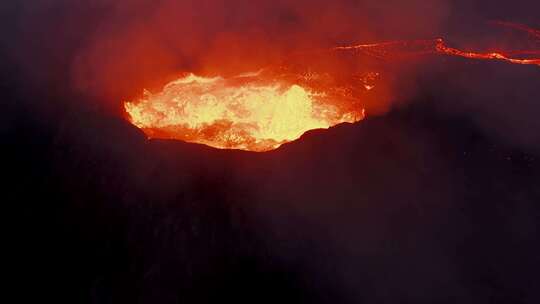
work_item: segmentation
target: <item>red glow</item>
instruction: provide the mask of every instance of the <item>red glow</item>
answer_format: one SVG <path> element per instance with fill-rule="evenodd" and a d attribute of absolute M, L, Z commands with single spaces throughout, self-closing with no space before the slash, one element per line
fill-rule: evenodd
<path fill-rule="evenodd" d="M 131 122 L 151 137 L 176 139 L 204 144 L 222 149 L 238 149 L 261 152 L 274 149 L 285 143 L 298 139 L 303 133 L 311 129 L 328 128 L 341 123 L 354 123 L 364 118 L 365 93 L 378 90 L 380 70 L 370 70 L 360 74 L 348 73 L 345 66 L 332 67 L 331 55 L 322 59 L 331 67 L 327 72 L 320 72 L 308 65 L 299 70 L 293 68 L 298 62 L 274 64 L 257 72 L 225 77 L 221 76 L 205 77 L 187 74 L 169 83 L 158 93 L 145 92 L 144 96 L 138 100 L 125 102 L 124 106 Z M 436 55 L 452 56 L 478 60 L 493 60 L 512 64 L 540 66 L 539 50 L 502 50 L 484 52 L 461 49 L 449 46 L 443 39 L 396 41 L 335 47 L 329 53 L 344 53 L 388 60 L 413 56 Z M 529 28 L 523 25 L 496 21 L 497 25 L 519 30 L 536 39 L 540 39 L 540 31 Z M 339 82 L 338 77 L 347 79 Z"/>
<path fill-rule="evenodd" d="M 440 54 L 467 58 L 471 59 L 490 60 L 497 60 L 504 61 L 515 64 L 534 65 L 540 66 L 540 58 L 518 58 L 510 56 L 529 55 L 540 55 L 540 51 L 536 50 L 509 51 L 493 52 L 479 52 L 462 50 L 448 46 L 443 39 L 426 40 L 398 41 L 370 44 L 362 44 L 350 46 L 337 47 L 333 50 L 340 51 L 353 51 L 380 58 L 385 58 L 400 57 L 413 55 Z"/>

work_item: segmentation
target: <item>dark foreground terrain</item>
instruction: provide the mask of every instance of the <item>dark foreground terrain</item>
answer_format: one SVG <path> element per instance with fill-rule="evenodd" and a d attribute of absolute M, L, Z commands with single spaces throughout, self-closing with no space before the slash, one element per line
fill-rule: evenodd
<path fill-rule="evenodd" d="M 245 303 L 539 303 L 540 154 L 535 143 L 537 119 L 522 120 L 540 113 L 524 104 L 538 102 L 538 70 L 489 63 L 452 69 L 450 77 L 446 72 L 418 79 L 419 87 L 430 88 L 418 94 L 415 101 L 384 116 L 373 117 L 354 125 L 342 125 L 327 131 L 313 131 L 275 151 L 263 154 L 216 150 L 204 146 L 171 141 L 146 140 L 141 132 L 121 119 L 74 108 L 42 117 L 32 104 L 39 97 L 13 81 L 3 82 L 8 114 L 3 123 L 5 189 L 8 193 L 4 206 L 15 206 L 17 211 L 5 212 L 10 236 L 6 250 L 12 254 L 7 266 L 15 271 L 7 279 L 16 285 L 17 302 L 90 303 L 212 303 L 227 301 Z M 489 113 L 477 120 L 475 113 Z M 452 81 L 459 78 L 466 86 Z M 57 102 L 52 98 L 41 102 Z"/>

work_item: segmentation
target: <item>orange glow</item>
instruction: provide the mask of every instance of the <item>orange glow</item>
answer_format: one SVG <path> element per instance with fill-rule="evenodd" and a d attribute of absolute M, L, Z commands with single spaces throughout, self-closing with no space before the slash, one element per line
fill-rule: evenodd
<path fill-rule="evenodd" d="M 440 39 L 426 40 L 397 41 L 369 44 L 361 44 L 350 46 L 335 47 L 334 51 L 350 51 L 357 52 L 379 58 L 384 59 L 389 59 L 398 57 L 413 56 L 432 54 L 446 55 L 483 60 L 496 60 L 503 61 L 515 64 L 532 65 L 536 65 L 540 66 L 540 58 L 518 58 L 510 57 L 510 54 L 515 55 L 540 55 L 540 52 L 536 50 L 510 51 L 504 52 L 479 52 L 467 51 L 447 46 L 444 40 Z"/>
<path fill-rule="evenodd" d="M 353 123 L 364 119 L 364 107 L 368 107 L 372 113 L 372 106 L 378 102 L 383 105 L 389 78 L 383 83 L 377 82 L 381 73 L 376 65 L 368 65 L 360 71 L 358 67 L 349 69 L 349 61 L 344 64 L 334 58 L 339 53 L 367 56 L 378 62 L 413 56 L 438 55 L 453 56 L 479 60 L 494 60 L 515 64 L 540 66 L 540 53 L 537 49 L 478 52 L 449 47 L 444 40 L 438 39 L 395 41 L 379 43 L 343 46 L 312 52 L 326 56 L 309 62 L 309 52 L 302 52 L 289 63 L 273 64 L 258 72 L 229 77 L 204 77 L 188 74 L 169 83 L 159 92 L 153 93 L 146 91 L 141 99 L 124 103 L 124 108 L 131 123 L 143 130 L 148 137 L 183 140 L 223 149 L 237 149 L 261 152 L 275 149 L 285 143 L 298 139 L 307 131 L 315 129 L 326 129 L 341 123 Z M 536 41 L 540 36 L 540 31 L 518 24 L 501 22 L 495 24 L 524 32 Z"/>
<path fill-rule="evenodd" d="M 274 80 L 262 81 L 259 72 L 225 79 L 221 77 L 207 78 L 190 74 L 167 84 L 161 92 L 154 94 L 147 91 L 139 101 L 125 103 L 125 108 L 131 122 L 142 130 L 150 137 L 175 139 L 203 144 L 222 149 L 237 149 L 260 152 L 275 149 L 284 143 L 298 139 L 306 131 L 314 129 L 324 129 L 342 123 L 354 123 L 364 118 L 364 111 L 360 108 L 350 111 L 340 108 L 325 92 L 317 91 L 297 84 Z"/>
<path fill-rule="evenodd" d="M 436 51 L 443 54 L 456 56 L 474 59 L 489 60 L 498 60 L 505 61 L 511 63 L 517 64 L 532 65 L 536 65 L 540 66 L 540 58 L 524 59 L 516 58 L 512 58 L 499 52 L 495 52 L 481 53 L 476 52 L 464 51 L 446 46 L 442 39 L 438 39 L 436 46 Z"/>

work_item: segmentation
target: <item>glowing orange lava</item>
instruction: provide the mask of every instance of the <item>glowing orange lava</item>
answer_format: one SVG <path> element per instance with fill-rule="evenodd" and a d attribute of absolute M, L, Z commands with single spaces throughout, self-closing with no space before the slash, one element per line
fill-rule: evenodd
<path fill-rule="evenodd" d="M 477 52 L 469 50 L 463 50 L 448 46 L 442 38 L 437 39 L 394 41 L 378 43 L 336 47 L 333 51 L 351 51 L 360 53 L 378 58 L 385 59 L 415 55 L 435 54 L 462 57 L 471 59 L 486 60 L 497 60 L 515 64 L 532 65 L 536 65 L 540 66 L 540 57 L 533 58 L 530 56 L 540 56 L 540 52 L 537 48 L 529 50 L 515 50 L 503 51 Z M 522 24 L 502 21 L 492 21 L 491 24 L 519 31 L 530 36 L 532 42 L 540 43 L 540 30 L 534 29 Z M 513 56 L 525 56 L 520 58 Z"/>
<path fill-rule="evenodd" d="M 262 152 L 275 149 L 284 143 L 296 140 L 308 130 L 326 128 L 342 123 L 354 123 L 364 118 L 364 110 L 359 96 L 373 89 L 380 72 L 368 71 L 356 76 L 337 72 L 341 78 L 349 79 L 342 83 L 329 72 L 320 73 L 312 72 L 309 65 L 303 72 L 294 71 L 294 62 L 288 67 L 278 64 L 258 72 L 228 78 L 218 77 L 201 77 L 190 74 L 168 83 L 160 93 L 145 92 L 141 99 L 124 103 L 125 110 L 133 124 L 141 129 L 151 138 L 175 139 L 203 144 L 221 149 L 237 149 Z M 464 50 L 448 46 L 443 39 L 410 40 L 336 47 L 323 52 L 344 52 L 355 55 L 359 54 L 384 60 L 409 56 L 430 55 L 456 56 L 471 59 L 502 61 L 515 64 L 540 66 L 540 58 L 531 57 L 540 55 L 539 49 L 480 52 Z M 538 42 L 540 31 L 518 24 L 496 21 L 494 24 L 523 32 Z"/>
<path fill-rule="evenodd" d="M 387 59 L 389 58 L 409 56 L 413 55 L 415 56 L 429 54 L 434 54 L 447 55 L 482 60 L 495 60 L 504 61 L 515 64 L 532 65 L 536 65 L 540 66 L 540 58 L 518 58 L 510 57 L 510 55 L 539 55 L 540 51 L 534 50 L 511 51 L 501 52 L 481 52 L 467 51 L 447 46 L 444 40 L 440 38 L 439 39 L 427 40 L 395 41 L 370 44 L 362 44 L 350 46 L 335 47 L 334 51 L 353 51 L 358 52 L 375 57 Z"/>
<path fill-rule="evenodd" d="M 171 82 L 165 86 L 161 92 L 155 94 L 145 91 L 144 97 L 134 102 L 125 102 L 125 108 L 131 122 L 145 132 L 149 137 L 175 139 L 203 144 L 222 149 L 237 149 L 262 152 L 275 149 L 284 143 L 295 140 L 308 130 L 326 128 L 345 122 L 351 123 L 361 120 L 364 116 L 364 110 L 346 111 L 334 105 L 325 92 L 316 92 L 303 86 L 277 81 L 260 81 L 258 73 L 225 79 L 221 77 L 209 78 L 196 76 L 191 74 Z"/>
<path fill-rule="evenodd" d="M 436 51 L 443 54 L 457 56 L 474 59 L 489 60 L 499 60 L 508 62 L 516 64 L 535 65 L 540 66 L 540 59 L 532 59 L 512 58 L 499 52 L 480 53 L 468 51 L 464 51 L 446 46 L 442 39 L 437 39 Z"/>

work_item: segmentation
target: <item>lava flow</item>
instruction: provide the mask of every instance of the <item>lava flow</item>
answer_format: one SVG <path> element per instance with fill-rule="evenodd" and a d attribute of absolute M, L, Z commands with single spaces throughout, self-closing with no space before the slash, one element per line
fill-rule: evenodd
<path fill-rule="evenodd" d="M 532 50 L 510 51 L 477 52 L 462 50 L 448 46 L 443 39 L 439 38 L 440 39 L 426 40 L 398 41 L 370 44 L 362 44 L 350 46 L 335 47 L 334 51 L 352 51 L 383 59 L 390 59 L 396 57 L 414 56 L 431 54 L 446 55 L 481 60 L 495 60 L 504 61 L 515 64 L 530 65 L 536 65 L 540 66 L 540 58 L 515 58 L 510 56 L 529 55 L 540 55 L 540 51 Z"/>
<path fill-rule="evenodd" d="M 260 152 L 274 149 L 283 144 L 297 139 L 308 130 L 326 128 L 345 122 L 352 123 L 360 120 L 365 116 L 362 109 L 347 111 L 334 104 L 326 92 L 317 92 L 310 88 L 275 80 L 262 81 L 259 73 L 248 74 L 227 79 L 220 77 L 211 78 L 201 77 L 190 74 L 166 85 L 161 93 L 153 94 L 146 91 L 144 97 L 136 102 L 126 102 L 125 107 L 132 123 L 143 130 L 150 137 L 175 139 L 204 144 L 221 149 L 237 149 Z"/>
<path fill-rule="evenodd" d="M 364 118 L 363 98 L 365 93 L 372 90 L 380 73 L 376 71 L 369 71 L 360 76 L 361 82 L 353 81 L 353 74 L 344 84 L 336 82 L 336 75 L 325 74 L 330 81 L 319 81 L 323 74 L 305 72 L 292 71 L 287 67 L 283 68 L 288 72 L 282 72 L 283 65 L 279 64 L 260 71 L 229 78 L 217 77 L 202 77 L 189 74 L 169 83 L 158 93 L 151 93 L 147 91 L 141 99 L 123 104 L 132 124 L 144 131 L 148 137 L 174 139 L 203 144 L 221 149 L 237 149 L 261 152 L 275 149 L 283 144 L 297 139 L 308 130 L 332 127 L 341 123 L 354 123 Z M 478 52 L 449 47 L 443 39 L 433 39 L 390 42 L 336 47 L 329 52 L 343 52 L 354 55 L 361 55 L 383 60 L 409 56 L 428 55 L 441 55 L 483 60 L 495 60 L 515 64 L 540 66 L 540 58 L 531 58 L 539 54 L 539 50 L 501 51 Z M 537 42 L 540 36 L 540 32 L 522 25 L 497 21 L 497 25 L 525 32 Z M 364 92 L 358 95 L 359 87 Z"/>

